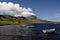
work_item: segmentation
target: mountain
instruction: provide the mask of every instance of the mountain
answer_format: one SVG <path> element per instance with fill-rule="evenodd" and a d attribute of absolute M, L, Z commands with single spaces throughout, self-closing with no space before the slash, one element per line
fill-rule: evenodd
<path fill-rule="evenodd" d="M 18 24 L 29 23 L 29 19 L 28 21 L 25 17 L 16 17 L 8 15 L 0 15 L 0 25 L 12 25 L 16 24 L 14 25 Z"/>
<path fill-rule="evenodd" d="M 14 25 L 21 24 L 34 23 L 49 23 L 60 24 L 60 22 L 53 22 L 45 20 L 39 19 L 35 16 L 31 15 L 32 16 L 25 17 L 19 16 L 21 17 L 16 17 L 8 15 L 0 15 L 0 25 Z"/>
<path fill-rule="evenodd" d="M 51 21 L 44 20 L 40 19 L 33 15 L 27 17 L 25 18 L 31 21 L 31 23 L 50 23 Z"/>

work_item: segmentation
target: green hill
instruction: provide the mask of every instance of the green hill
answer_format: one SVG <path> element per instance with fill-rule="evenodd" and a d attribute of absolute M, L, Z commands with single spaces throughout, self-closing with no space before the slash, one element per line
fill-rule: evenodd
<path fill-rule="evenodd" d="M 33 16 L 29 16 L 26 18 L 32 22 L 30 23 L 51 23 L 51 21 L 44 20 L 40 19 L 35 16 L 31 15 Z"/>
<path fill-rule="evenodd" d="M 55 23 L 53 22 L 44 20 L 38 19 L 34 16 L 26 17 L 17 17 L 6 15 L 0 15 L 0 25 L 14 25 L 21 24 L 34 23 Z M 56 23 L 57 23 L 57 22 L 56 21 Z"/>
<path fill-rule="evenodd" d="M 0 25 L 11 25 L 16 24 L 14 25 L 18 24 L 29 23 L 29 20 L 28 20 L 23 17 L 17 17 L 6 15 L 0 15 Z"/>

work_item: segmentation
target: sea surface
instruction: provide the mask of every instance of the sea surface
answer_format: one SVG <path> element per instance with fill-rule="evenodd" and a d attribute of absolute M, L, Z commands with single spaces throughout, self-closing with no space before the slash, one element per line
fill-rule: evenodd
<path fill-rule="evenodd" d="M 0 26 L 0 40 L 60 40 L 60 24 L 27 24 L 23 25 L 12 25 Z M 49 34 L 44 34 L 42 31 L 42 30 L 47 29 L 52 29 L 55 28 L 57 30 L 53 33 Z"/>
<path fill-rule="evenodd" d="M 60 24 L 34 24 L 34 28 L 35 27 L 37 28 L 34 30 L 38 30 L 33 33 L 37 35 L 35 37 L 34 40 L 60 40 Z M 57 30 L 53 33 L 49 34 L 45 34 L 41 31 L 43 30 L 48 29 L 53 29 L 53 28 Z M 36 32 L 38 33 L 35 33 Z M 39 34 L 39 32 L 40 32 L 40 33 Z"/>

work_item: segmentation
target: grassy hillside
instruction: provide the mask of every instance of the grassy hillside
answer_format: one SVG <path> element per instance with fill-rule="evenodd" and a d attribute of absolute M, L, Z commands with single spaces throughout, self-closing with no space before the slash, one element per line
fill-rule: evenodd
<path fill-rule="evenodd" d="M 49 21 L 38 19 L 34 18 L 36 19 L 31 18 L 33 19 L 26 17 L 27 18 L 21 17 L 17 17 L 6 15 L 0 15 L 0 25 L 12 25 L 21 24 L 34 23 L 54 23 Z M 57 23 L 57 22 L 56 21 L 56 23 Z"/>
<path fill-rule="evenodd" d="M 30 23 L 51 23 L 51 21 L 44 20 L 40 19 L 35 16 L 29 16 L 26 18 L 32 22 Z"/>
<path fill-rule="evenodd" d="M 29 20 L 23 18 L 10 16 L 8 15 L 0 15 L 0 25 L 6 25 L 17 24 L 29 23 Z"/>

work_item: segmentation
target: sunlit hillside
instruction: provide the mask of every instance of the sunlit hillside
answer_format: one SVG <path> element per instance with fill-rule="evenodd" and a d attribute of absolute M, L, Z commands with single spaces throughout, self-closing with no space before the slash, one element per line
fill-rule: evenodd
<path fill-rule="evenodd" d="M 6 15 L 0 15 L 0 25 L 12 25 L 21 24 L 34 23 L 54 23 L 52 22 L 44 20 L 38 19 L 37 18 L 36 16 L 23 17 L 17 17 Z M 57 22 L 56 21 L 56 23 L 57 23 Z"/>

